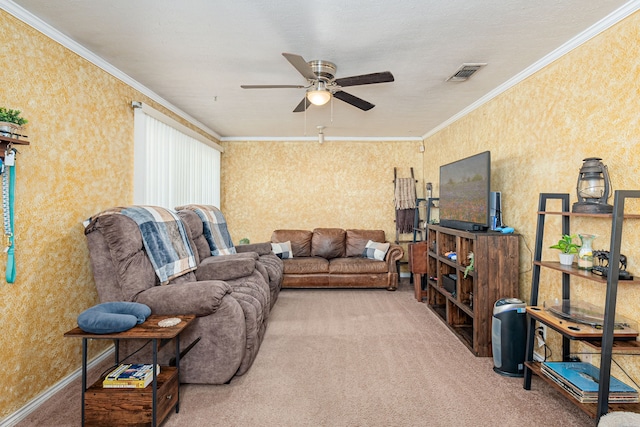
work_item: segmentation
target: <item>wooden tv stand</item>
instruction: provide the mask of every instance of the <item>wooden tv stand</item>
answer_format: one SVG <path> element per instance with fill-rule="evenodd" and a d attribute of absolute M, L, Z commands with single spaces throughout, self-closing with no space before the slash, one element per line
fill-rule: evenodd
<path fill-rule="evenodd" d="M 487 357 L 492 355 L 491 330 L 493 306 L 498 299 L 519 296 L 518 280 L 519 256 L 519 236 L 515 234 L 505 234 L 493 231 L 481 232 L 469 232 L 433 225 L 427 225 L 427 303 L 429 307 L 475 355 Z M 465 270 L 469 263 L 467 256 L 473 251 L 475 268 L 464 277 Z M 444 282 L 450 274 L 456 275 L 458 280 Z M 457 259 L 452 259 L 445 254 L 452 251 L 456 253 Z M 449 285 L 449 291 L 444 285 Z"/>

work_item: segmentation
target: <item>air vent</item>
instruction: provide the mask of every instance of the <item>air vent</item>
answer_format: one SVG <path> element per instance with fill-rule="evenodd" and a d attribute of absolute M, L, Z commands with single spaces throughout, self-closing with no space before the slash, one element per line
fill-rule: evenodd
<path fill-rule="evenodd" d="M 447 78 L 445 81 L 454 81 L 458 82 L 461 81 L 465 81 L 468 79 L 480 69 L 488 64 L 486 63 L 463 63 L 454 74 Z"/>

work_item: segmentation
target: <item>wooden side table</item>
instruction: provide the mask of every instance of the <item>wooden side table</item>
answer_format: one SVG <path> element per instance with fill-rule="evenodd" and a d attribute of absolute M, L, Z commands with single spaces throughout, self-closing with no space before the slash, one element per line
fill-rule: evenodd
<path fill-rule="evenodd" d="M 179 334 L 195 319 L 195 315 L 151 315 L 143 323 L 123 332 L 110 334 L 98 334 L 88 333 L 77 327 L 65 333 L 65 337 L 82 338 L 82 426 L 87 422 L 93 425 L 109 425 L 150 424 L 155 427 L 163 421 L 174 406 L 179 413 L 179 377 L 180 349 Z M 153 366 L 157 365 L 158 348 L 175 340 L 175 367 L 163 366 L 159 375 L 154 372 L 151 390 L 146 389 L 102 388 L 103 377 L 87 389 L 87 343 L 88 339 L 113 339 L 115 347 L 115 365 L 119 364 L 119 341 L 123 339 L 151 339 L 153 347 Z M 182 320 L 178 325 L 170 327 L 158 327 L 158 321 L 175 316 Z M 164 398 L 159 401 L 158 390 Z M 87 399 L 86 392 L 90 392 L 89 403 Z M 88 412 L 84 413 L 88 402 Z"/>
<path fill-rule="evenodd" d="M 423 277 L 427 272 L 427 253 L 428 249 L 426 240 L 421 242 L 413 243 L 408 245 L 409 253 L 409 263 L 410 271 L 413 276 L 414 291 L 415 297 L 418 301 L 422 302 L 423 297 L 426 297 L 426 290 L 422 289 Z"/>

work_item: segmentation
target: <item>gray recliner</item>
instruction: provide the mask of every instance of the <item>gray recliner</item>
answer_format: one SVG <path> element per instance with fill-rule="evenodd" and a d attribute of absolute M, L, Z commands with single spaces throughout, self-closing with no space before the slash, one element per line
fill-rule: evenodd
<path fill-rule="evenodd" d="M 269 284 L 270 290 L 270 305 L 272 308 L 276 301 L 282 286 L 284 265 L 282 260 L 272 252 L 271 242 L 240 245 L 234 246 L 237 252 L 236 256 L 252 254 L 256 254 L 259 268 L 264 268 L 266 275 L 265 277 Z M 203 205 L 184 205 L 176 208 L 178 214 L 187 226 L 191 238 L 194 243 L 194 252 L 197 251 L 197 263 L 208 262 L 209 257 L 215 259 L 219 256 L 213 256 L 211 247 L 204 234 L 203 221 L 195 211 L 200 208 L 206 208 L 217 211 L 216 207 Z M 230 255 L 222 255 L 222 257 L 226 257 Z"/>
<path fill-rule="evenodd" d="M 195 314 L 198 318 L 180 336 L 182 350 L 199 337 L 200 341 L 181 359 L 180 382 L 188 383 L 224 384 L 236 375 L 241 375 L 248 370 L 256 356 L 266 327 L 271 304 L 269 285 L 265 279 L 265 271 L 257 262 L 258 255 L 250 254 L 240 257 L 216 257 L 205 266 L 198 263 L 195 270 L 171 279 L 165 286 L 161 284 L 145 247 L 140 229 L 134 220 L 120 213 L 106 212 L 95 215 L 85 230 L 93 273 L 100 301 L 130 301 L 147 304 L 155 315 Z M 126 339 L 120 344 L 121 358 L 132 352 L 144 343 Z M 166 364 L 175 352 L 169 345 L 160 352 L 160 364 Z M 143 364 L 150 352 L 150 348 L 134 356 Z M 190 240 L 191 248 L 196 245 Z"/>

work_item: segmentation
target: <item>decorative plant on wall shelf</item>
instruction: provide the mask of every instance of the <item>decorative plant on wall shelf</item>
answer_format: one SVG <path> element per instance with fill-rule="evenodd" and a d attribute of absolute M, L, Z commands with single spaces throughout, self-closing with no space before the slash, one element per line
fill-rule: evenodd
<path fill-rule="evenodd" d="M 570 265 L 573 263 L 574 255 L 577 254 L 581 246 L 581 245 L 573 243 L 572 240 L 577 236 L 573 235 L 563 235 L 557 244 L 550 246 L 551 249 L 556 249 L 560 250 L 560 263 L 564 265 Z"/>
<path fill-rule="evenodd" d="M 9 109 L 5 107 L 0 107 L 0 135 L 10 137 L 17 137 L 15 138 L 22 136 L 17 132 L 22 129 L 24 125 L 28 123 L 28 120 L 20 116 L 21 111 L 17 110 Z"/>

